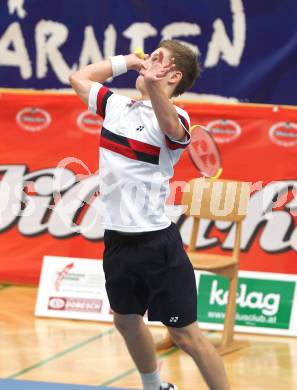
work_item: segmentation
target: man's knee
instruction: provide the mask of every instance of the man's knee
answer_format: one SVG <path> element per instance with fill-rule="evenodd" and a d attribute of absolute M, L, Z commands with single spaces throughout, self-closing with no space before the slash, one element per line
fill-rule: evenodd
<path fill-rule="evenodd" d="M 123 315 L 115 313 L 114 314 L 114 324 L 117 329 L 121 334 L 126 335 L 130 334 L 134 335 L 138 333 L 140 331 L 143 321 L 141 316 L 137 315 Z"/>
<path fill-rule="evenodd" d="M 203 336 L 197 325 L 190 325 L 192 326 L 181 328 L 169 328 L 169 333 L 170 331 L 171 336 L 178 347 L 187 353 L 191 355 L 194 350 L 196 350 L 201 347 L 202 349 L 203 344 L 200 340 L 204 337 Z"/>
<path fill-rule="evenodd" d="M 173 339 L 176 345 L 181 349 L 187 353 L 191 354 L 191 352 L 193 349 L 195 344 L 193 339 L 186 334 L 181 334 L 175 333 L 173 337 Z"/>

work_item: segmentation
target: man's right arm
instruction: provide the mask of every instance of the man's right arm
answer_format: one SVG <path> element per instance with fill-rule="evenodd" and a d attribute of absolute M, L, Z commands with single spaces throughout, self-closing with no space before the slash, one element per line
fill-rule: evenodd
<path fill-rule="evenodd" d="M 77 71 L 69 76 L 69 80 L 72 87 L 84 103 L 88 105 L 88 100 L 90 91 L 93 83 L 95 82 L 104 83 L 108 78 L 112 77 L 112 68 L 110 60 L 104 60 L 97 63 L 88 65 L 82 69 Z"/>
<path fill-rule="evenodd" d="M 69 80 L 72 87 L 79 96 L 84 103 L 88 105 L 88 99 L 91 88 L 93 83 L 96 82 L 102 84 L 109 78 L 114 76 L 111 62 L 108 58 L 108 60 L 103 60 L 97 63 L 88 65 L 82 69 L 77 71 L 70 75 Z M 128 70 L 133 70 L 140 71 L 141 68 L 144 62 L 145 61 L 139 58 L 134 54 L 129 54 L 122 57 L 122 61 L 124 61 L 124 73 Z M 145 54 L 145 59 L 147 56 Z"/>

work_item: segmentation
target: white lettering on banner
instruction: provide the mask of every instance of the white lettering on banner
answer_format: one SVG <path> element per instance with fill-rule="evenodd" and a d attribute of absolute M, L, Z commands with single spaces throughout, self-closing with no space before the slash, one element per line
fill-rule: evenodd
<path fill-rule="evenodd" d="M 25 18 L 27 14 L 26 10 L 24 8 L 24 1 L 26 0 L 8 0 L 8 5 L 7 3 L 9 14 L 12 15 L 15 13 L 16 13 L 19 18 Z"/>
<path fill-rule="evenodd" d="M 296 251 L 297 253 L 297 229 L 295 229 L 292 234 L 291 237 L 291 245 L 292 249 Z"/>
<path fill-rule="evenodd" d="M 208 50 L 204 66 L 207 68 L 217 65 L 221 57 L 228 64 L 231 66 L 237 66 L 239 65 L 244 50 L 246 37 L 246 22 L 242 0 L 230 0 L 231 4 L 231 9 L 233 16 L 232 31 L 233 29 L 233 43 L 231 43 L 228 37 L 222 19 L 216 19 L 213 25 L 214 31 L 212 38 L 208 46 Z"/>
<path fill-rule="evenodd" d="M 98 191 L 98 176 L 92 175 L 87 179 L 77 182 L 68 188 L 57 203 L 51 206 L 52 211 L 48 223 L 48 233 L 55 237 L 67 237 L 77 234 L 81 234 L 88 238 L 92 239 L 92 234 L 96 234 L 96 231 L 102 234 L 102 230 L 100 227 L 99 211 L 100 213 L 100 199 L 97 197 L 91 202 L 90 199 L 95 192 Z M 81 215 L 87 208 L 86 213 L 80 224 L 76 224 Z M 91 203 L 90 207 L 88 207 L 90 202 Z"/>
<path fill-rule="evenodd" d="M 197 36 L 201 34 L 201 29 L 199 25 L 197 24 L 185 22 L 174 22 L 164 27 L 161 32 L 162 38 L 163 39 L 176 39 L 181 36 Z M 194 52 L 199 53 L 199 50 L 197 46 L 184 41 L 180 41 L 190 47 Z"/>
<path fill-rule="evenodd" d="M 92 26 L 86 26 L 84 33 L 84 38 L 82 50 L 79 59 L 79 67 L 82 68 L 89 64 L 89 63 L 93 63 L 101 61 L 103 58 L 97 41 L 95 35 L 94 31 Z"/>
<path fill-rule="evenodd" d="M 4 165 L 0 167 L 0 172 L 3 176 L 0 185 L 1 212 L 0 217 L 0 231 L 6 230 L 15 222 L 16 218 L 20 215 L 22 208 L 22 204 L 21 204 L 23 193 L 23 183 L 24 175 L 26 171 L 26 165 Z"/>
<path fill-rule="evenodd" d="M 24 38 L 19 23 L 15 22 L 10 25 L 9 26 L 2 36 L 0 40 L 0 66 L 9 66 L 18 67 L 20 71 L 21 77 L 24 79 L 29 79 L 32 75 L 32 68 L 31 63 L 28 52 L 26 48 Z M 14 50 L 8 49 L 12 44 Z"/>
<path fill-rule="evenodd" d="M 68 27 L 62 23 L 52 20 L 41 20 L 35 25 L 35 51 L 36 63 L 34 67 L 37 75 L 32 75 L 32 66 L 20 24 L 16 22 L 11 23 L 0 37 L 0 66 L 18 67 L 21 77 L 25 80 L 34 76 L 41 80 L 47 77 L 49 63 L 58 80 L 65 85 L 69 85 L 68 77 L 71 72 L 77 69 L 77 63 L 80 68 L 91 62 L 96 62 L 103 58 L 115 55 L 117 38 L 120 33 L 116 31 L 115 26 L 110 23 L 104 32 L 103 50 L 100 48 L 94 32 L 94 26 L 85 25 L 83 42 L 77 62 L 71 65 L 67 63 L 62 51 L 62 46 L 67 41 L 69 33 Z M 246 34 L 246 20 L 242 0 L 230 0 L 232 17 L 233 42 L 229 39 L 222 19 L 216 19 L 213 24 L 214 31 L 208 44 L 204 68 L 216 67 L 221 59 L 231 66 L 239 66 L 245 46 Z M 135 47 L 145 47 L 145 40 L 160 34 L 163 39 L 186 37 L 201 36 L 202 32 L 199 24 L 182 21 L 176 21 L 164 26 L 158 31 L 154 26 L 147 22 L 136 22 L 127 27 L 121 34 L 126 38 L 130 39 L 130 50 L 134 51 Z M 11 12 L 16 9 L 19 14 L 21 9 L 15 0 L 11 0 Z M 182 41 L 198 53 L 198 46 L 188 42 Z M 13 49 L 9 49 L 12 44 Z"/>
<path fill-rule="evenodd" d="M 76 64 L 71 68 L 68 66 L 59 49 L 66 41 L 69 33 L 68 28 L 64 24 L 52 21 L 41 20 L 36 24 L 35 37 L 37 53 L 37 78 L 43 78 L 47 75 L 48 69 L 48 63 L 50 63 L 60 82 L 67 84 L 69 74 L 77 69 Z"/>
<path fill-rule="evenodd" d="M 96 38 L 94 30 L 92 26 L 86 26 L 84 33 L 84 38 L 81 53 L 79 59 L 79 68 L 82 68 L 91 63 L 95 63 L 101 61 L 103 58 L 103 56 Z M 114 27 L 111 23 L 107 28 L 104 33 L 104 57 L 107 58 L 115 54 L 116 41 L 117 35 Z"/>
<path fill-rule="evenodd" d="M 130 51 L 133 52 L 135 48 L 139 47 L 143 48 L 144 46 L 144 42 L 145 38 L 147 38 L 152 37 L 157 35 L 157 30 L 149 23 L 143 22 L 141 23 L 134 23 L 127 28 L 123 33 L 123 36 L 130 39 L 131 40 L 130 47 Z"/>
<path fill-rule="evenodd" d="M 262 314 L 269 316 L 275 315 L 279 311 L 280 298 L 280 294 L 269 293 L 265 295 L 261 292 L 254 291 L 247 293 L 247 285 L 243 283 L 240 283 L 239 286 L 240 291 L 237 294 L 236 303 L 242 308 L 247 307 L 251 309 L 258 309 L 262 310 Z M 210 305 L 216 305 L 222 306 L 227 304 L 228 296 L 228 290 L 224 290 L 223 288 L 218 288 L 218 281 L 214 280 L 212 283 L 211 292 L 209 301 Z"/>
<path fill-rule="evenodd" d="M 0 231 L 4 231 L 16 224 L 21 234 L 31 236 L 47 232 L 54 237 L 65 238 L 78 233 L 91 240 L 102 238 L 103 234 L 99 219 L 105 209 L 97 195 L 99 187 L 99 175 L 89 173 L 85 175 L 76 175 L 62 163 L 60 167 L 44 169 L 29 173 L 24 165 L 0 165 L 0 171 L 3 175 L 0 184 Z M 241 250 L 248 250 L 259 234 L 259 245 L 263 251 L 274 253 L 292 250 L 297 251 L 297 228 L 293 217 L 297 211 L 297 181 L 293 180 L 278 182 L 273 182 L 252 194 L 247 217 L 243 222 L 242 233 Z M 219 245 L 224 249 L 230 250 L 233 248 L 235 229 L 231 223 L 220 221 L 202 221 L 198 239 L 199 249 Z M 184 242 L 188 244 L 191 219 L 182 214 L 184 208 L 179 205 L 166 205 L 167 212 L 180 227 Z M 104 195 L 109 196 L 117 188 L 117 182 L 109 179 L 108 172 L 102 172 L 103 180 L 109 183 L 108 190 Z M 222 243 L 217 237 L 208 237 L 213 227 L 227 234 Z M 145 189 L 155 194 L 160 186 L 156 185 Z M 131 186 L 131 195 L 140 196 L 134 190 Z M 144 200 L 146 195 L 142 187 L 141 194 Z M 28 192 L 23 189 L 33 188 L 33 193 Z M 273 206 L 277 206 L 277 210 L 273 210 Z M 288 192 L 290 196 L 283 197 Z"/>
<path fill-rule="evenodd" d="M 110 24 L 107 28 L 104 33 L 104 50 L 105 58 L 107 58 L 114 55 L 116 50 L 116 42 L 117 34 L 114 25 Z"/>
<path fill-rule="evenodd" d="M 241 243 L 241 250 L 248 250 L 255 239 L 259 230 L 263 225 L 263 230 L 260 237 L 259 244 L 261 248 L 268 252 L 275 253 L 285 251 L 292 249 L 296 250 L 296 246 L 291 239 L 296 228 L 292 214 L 297 212 L 297 195 L 296 197 L 297 181 L 289 181 L 274 182 L 270 183 L 263 188 L 252 195 L 248 213 L 243 225 Z M 223 249 L 230 249 L 233 247 L 235 232 L 235 227 L 228 222 L 216 222 L 216 228 L 226 230 L 229 226 L 230 230 L 222 246 Z M 287 196 L 283 197 L 282 210 L 271 210 L 276 205 L 279 198 L 288 193 L 289 188 L 292 193 L 293 199 L 285 204 L 287 200 Z"/>
<path fill-rule="evenodd" d="M 263 227 L 259 239 L 259 246 L 265 251 L 271 253 L 277 253 L 292 250 L 296 251 L 297 247 L 297 228 L 293 218 L 297 211 L 297 181 L 291 180 L 286 181 L 272 182 L 255 192 L 251 197 L 247 216 L 242 225 L 241 250 L 247 251 L 256 239 L 261 227 Z M 235 226 L 230 222 L 218 221 L 214 222 L 208 221 L 203 221 L 197 239 L 197 248 L 206 248 L 221 245 L 222 249 L 230 250 L 233 248 L 235 235 Z M 190 227 L 191 218 L 186 218 L 183 222 L 181 228 L 184 243 L 189 244 Z M 208 235 L 213 227 L 223 232 L 227 232 L 227 236 L 222 243 L 215 237 L 209 239 Z M 282 196 L 290 191 L 292 199 L 287 202 L 288 196 Z M 282 206 L 282 210 L 272 210 L 275 205 Z M 277 199 L 282 200 L 281 205 Z M 258 189 L 259 183 L 255 183 Z"/>

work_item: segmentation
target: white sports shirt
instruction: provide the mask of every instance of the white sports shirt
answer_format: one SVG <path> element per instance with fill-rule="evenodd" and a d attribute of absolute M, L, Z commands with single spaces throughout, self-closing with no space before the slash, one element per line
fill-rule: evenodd
<path fill-rule="evenodd" d="M 101 134 L 100 144 L 99 182 L 101 203 L 103 207 L 102 224 L 103 228 L 113 230 L 127 232 L 140 232 L 160 230 L 168 227 L 171 223 L 165 212 L 165 202 L 169 192 L 169 180 L 174 174 L 173 168 L 185 147 L 190 143 L 190 135 L 189 131 L 190 121 L 187 112 L 175 106 L 186 135 L 184 142 L 173 140 L 162 133 L 150 101 L 146 100 L 136 101 L 114 93 L 100 83 L 93 83 L 89 96 L 89 109 L 92 113 L 96 113 L 104 118 Z"/>

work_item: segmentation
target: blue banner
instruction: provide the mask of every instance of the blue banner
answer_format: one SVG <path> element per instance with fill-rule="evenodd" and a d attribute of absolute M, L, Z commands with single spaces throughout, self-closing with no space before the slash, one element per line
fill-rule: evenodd
<path fill-rule="evenodd" d="M 109 0 L 53 0 L 49 1 L 35 0 L 3 0 L 0 5 L 0 87 L 48 89 L 57 88 L 69 88 L 68 76 L 71 71 L 111 55 L 127 53 L 140 45 L 147 52 L 152 52 L 161 39 L 178 39 L 189 44 L 200 53 L 200 60 L 203 70 L 202 76 L 190 92 L 202 95 L 213 95 L 232 98 L 242 101 L 297 105 L 296 83 L 297 77 L 297 0 L 263 0 L 259 1 L 237 0 L 185 0 L 181 1 Z M 135 74 L 131 72 L 113 80 L 109 85 L 118 88 L 134 88 Z"/>

